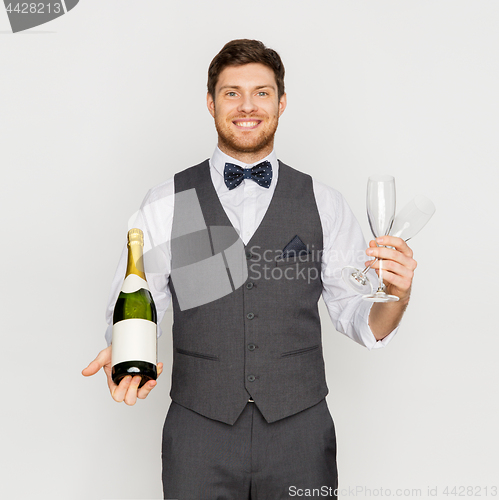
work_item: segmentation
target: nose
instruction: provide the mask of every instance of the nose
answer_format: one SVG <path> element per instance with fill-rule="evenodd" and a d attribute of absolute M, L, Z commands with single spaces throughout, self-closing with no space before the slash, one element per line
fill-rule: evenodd
<path fill-rule="evenodd" d="M 241 101 L 239 105 L 238 110 L 245 113 L 249 113 L 253 112 L 258 109 L 256 102 L 251 94 L 252 93 L 248 93 L 243 95 Z"/>

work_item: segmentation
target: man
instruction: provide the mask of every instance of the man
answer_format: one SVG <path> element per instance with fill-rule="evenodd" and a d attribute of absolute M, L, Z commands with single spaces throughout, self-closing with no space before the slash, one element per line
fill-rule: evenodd
<path fill-rule="evenodd" d="M 170 405 L 163 432 L 163 483 L 165 498 L 190 499 L 289 499 L 301 490 L 320 491 L 322 496 L 336 497 L 337 484 L 335 427 L 325 401 L 327 392 L 317 302 L 322 294 L 336 329 L 369 348 L 384 346 L 393 337 L 408 302 L 415 263 L 410 249 L 402 239 L 388 236 L 369 242 L 368 256 L 383 258 L 383 274 L 388 293 L 399 296 L 399 301 L 385 304 L 365 302 L 342 282 L 338 271 L 366 246 L 359 225 L 339 193 L 276 159 L 274 140 L 279 118 L 285 110 L 284 69 L 279 54 L 255 40 L 234 40 L 226 44 L 209 67 L 207 104 L 218 133 L 218 145 L 211 159 L 184 171 L 149 192 L 143 205 L 143 225 L 151 240 L 173 240 L 165 249 L 166 271 L 155 274 L 150 284 L 158 309 L 158 324 L 172 296 L 174 313 L 173 342 L 174 354 Z M 243 286 L 232 285 L 232 292 L 194 307 L 182 307 L 181 288 L 187 283 L 175 278 L 183 249 L 174 242 L 187 218 L 181 196 L 194 188 L 203 219 L 213 238 L 215 228 L 223 227 L 238 233 L 249 270 Z M 127 377 L 117 387 L 110 378 L 111 346 L 107 347 L 82 373 L 88 377 L 104 367 L 113 399 L 131 405 L 147 396 L 157 383 L 151 380 L 138 390 L 139 377 Z M 108 312 L 108 324 L 124 273 L 123 257 L 114 281 Z M 147 210 L 154 200 L 174 199 L 159 210 Z M 110 326 L 106 337 L 110 344 Z M 204 287 L 202 279 L 195 286 Z"/>

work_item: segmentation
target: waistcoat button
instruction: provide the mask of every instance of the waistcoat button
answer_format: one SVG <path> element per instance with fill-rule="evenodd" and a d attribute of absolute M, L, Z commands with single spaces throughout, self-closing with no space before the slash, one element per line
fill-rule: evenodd
<path fill-rule="evenodd" d="M 246 256 L 247 260 L 251 259 L 253 256 L 253 254 L 252 253 L 248 251 L 247 253 L 246 251 Z"/>
<path fill-rule="evenodd" d="M 254 283 L 250 282 L 249 281 L 246 285 L 247 290 L 248 289 L 252 289 L 254 285 Z"/>
<path fill-rule="evenodd" d="M 248 344 L 248 346 L 247 346 L 250 351 L 252 351 L 257 347 L 253 344 Z"/>
<path fill-rule="evenodd" d="M 247 377 L 248 381 L 252 382 L 254 381 L 256 377 L 254 375 L 250 375 Z"/>
<path fill-rule="evenodd" d="M 245 316 L 250 320 L 253 319 L 255 315 L 253 313 L 249 313 Z"/>

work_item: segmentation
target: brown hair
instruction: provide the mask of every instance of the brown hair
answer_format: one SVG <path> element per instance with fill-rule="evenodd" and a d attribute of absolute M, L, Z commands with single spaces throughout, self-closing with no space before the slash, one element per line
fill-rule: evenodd
<path fill-rule="evenodd" d="M 274 73 L 278 92 L 278 100 L 285 93 L 284 80 L 285 69 L 279 54 L 274 50 L 266 47 L 261 41 L 245 39 L 237 39 L 226 43 L 219 53 L 215 56 L 209 66 L 207 87 L 210 94 L 215 100 L 215 88 L 220 74 L 225 67 L 230 66 L 237 66 L 252 63 L 260 63 L 272 69 Z"/>

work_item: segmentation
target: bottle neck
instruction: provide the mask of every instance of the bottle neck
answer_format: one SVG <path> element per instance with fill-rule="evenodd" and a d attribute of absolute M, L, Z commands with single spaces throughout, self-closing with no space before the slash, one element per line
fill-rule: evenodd
<path fill-rule="evenodd" d="M 126 273 L 125 278 L 129 276 L 130 274 L 134 274 L 145 280 L 146 280 L 143 264 L 143 250 L 142 246 L 139 242 L 133 241 L 128 243 L 128 257 Z"/>

